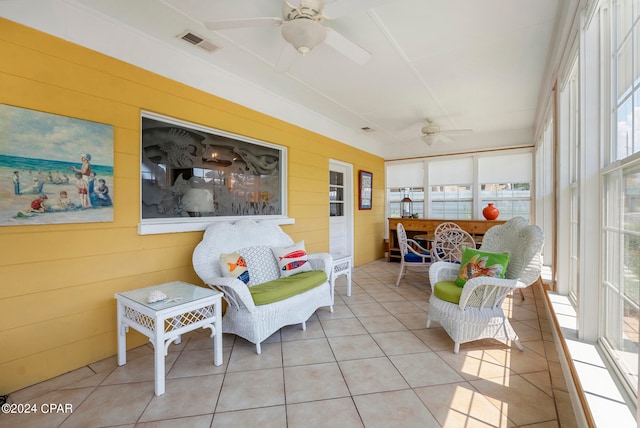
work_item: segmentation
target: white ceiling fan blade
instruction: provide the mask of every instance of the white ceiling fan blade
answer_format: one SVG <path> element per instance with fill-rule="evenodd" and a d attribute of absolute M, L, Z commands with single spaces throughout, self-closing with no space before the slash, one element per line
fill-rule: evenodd
<path fill-rule="evenodd" d="M 442 130 L 439 132 L 444 133 L 446 133 L 448 135 L 465 135 L 473 132 L 473 130 L 471 129 L 453 129 L 449 130 Z"/>
<path fill-rule="evenodd" d="M 212 30 L 221 30 L 228 29 L 252 27 L 269 26 L 269 25 L 276 26 L 283 24 L 283 18 L 271 17 L 262 17 L 260 18 L 235 19 L 216 21 L 210 21 L 204 23 L 207 29 Z"/>
<path fill-rule="evenodd" d="M 281 73 L 288 71 L 291 66 L 299 55 L 295 48 L 289 43 L 284 43 L 284 46 L 281 52 L 277 62 L 275 66 L 275 72 Z"/>
<path fill-rule="evenodd" d="M 338 0 L 332 1 L 326 0 L 324 6 L 323 15 L 328 19 L 332 19 L 353 14 L 362 10 L 371 9 L 394 0 Z"/>
<path fill-rule="evenodd" d="M 362 65 L 368 61 L 371 57 L 371 53 L 367 51 L 331 28 L 327 27 L 325 43 L 333 48 L 351 60 L 360 65 Z"/>
<path fill-rule="evenodd" d="M 446 135 L 440 134 L 436 136 L 436 142 L 441 143 L 445 143 L 445 144 L 454 142 L 454 140 Z"/>
<path fill-rule="evenodd" d="M 445 143 L 445 144 L 454 142 L 454 140 L 453 139 L 442 134 L 428 135 L 424 134 L 420 137 L 428 146 L 432 146 L 435 142 L 436 144 L 441 143 Z"/>

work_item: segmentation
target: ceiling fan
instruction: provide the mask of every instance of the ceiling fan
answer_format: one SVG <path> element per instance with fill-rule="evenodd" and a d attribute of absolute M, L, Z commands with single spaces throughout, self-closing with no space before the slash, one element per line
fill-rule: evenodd
<path fill-rule="evenodd" d="M 421 129 L 422 134 L 420 138 L 428 145 L 430 146 L 434 143 L 440 142 L 449 143 L 455 141 L 448 135 L 456 135 L 465 134 L 473 132 L 471 129 L 455 129 L 443 130 L 436 124 L 430 119 L 426 119 L 427 123 Z"/>
<path fill-rule="evenodd" d="M 318 45 L 323 42 L 356 63 L 361 65 L 368 61 L 371 56 L 369 52 L 323 23 L 328 20 L 343 16 L 358 9 L 369 8 L 389 0 L 380 1 L 346 0 L 339 1 L 325 0 L 284 0 L 282 7 L 282 17 L 263 17 L 243 19 L 235 19 L 205 22 L 205 26 L 210 30 L 221 30 L 239 28 L 266 26 L 280 26 L 282 36 L 288 43 L 280 56 L 276 65 L 276 71 L 286 71 L 294 59 L 296 52 L 305 55 Z"/>

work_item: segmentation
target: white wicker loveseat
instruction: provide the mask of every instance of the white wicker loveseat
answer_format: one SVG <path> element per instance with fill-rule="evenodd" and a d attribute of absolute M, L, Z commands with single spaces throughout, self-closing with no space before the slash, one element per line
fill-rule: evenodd
<path fill-rule="evenodd" d="M 426 327 L 430 328 L 431 321 L 437 321 L 454 341 L 454 353 L 458 354 L 461 343 L 487 338 L 514 341 L 519 350 L 523 350 L 516 333 L 502 309 L 502 304 L 505 298 L 516 290 L 522 290 L 537 281 L 541 273 L 542 263 L 543 232 L 538 226 L 530 225 L 523 217 L 516 217 L 501 225 L 492 227 L 484 236 L 481 251 L 496 253 L 509 253 L 509 259 L 504 279 L 487 276 L 470 278 L 464 285 L 458 303 L 453 303 L 437 297 L 434 289 L 437 283 L 443 281 L 455 281 L 462 265 L 449 262 L 435 262 L 430 266 L 429 275 L 432 291 L 429 303 L 428 317 Z"/>
<path fill-rule="evenodd" d="M 277 261 L 271 252 L 272 247 L 290 247 L 294 242 L 279 226 L 268 222 L 257 222 L 249 220 L 240 220 L 234 223 L 226 222 L 213 223 L 205 230 L 202 241 L 195 248 L 192 258 L 194 270 L 204 283 L 223 292 L 225 300 L 229 304 L 222 320 L 222 332 L 234 334 L 256 344 L 256 353 L 261 354 L 261 342 L 284 326 L 301 323 L 304 331 L 308 319 L 318 308 L 326 306 L 333 312 L 333 290 L 329 280 L 332 268 L 332 257 L 326 253 L 307 254 L 308 261 L 313 269 L 324 271 L 328 280 L 311 289 L 272 303 L 256 305 L 248 288 L 277 279 L 278 273 Z M 219 262 L 221 254 L 235 253 L 243 255 L 252 279 L 247 285 L 238 278 L 223 276 Z"/>

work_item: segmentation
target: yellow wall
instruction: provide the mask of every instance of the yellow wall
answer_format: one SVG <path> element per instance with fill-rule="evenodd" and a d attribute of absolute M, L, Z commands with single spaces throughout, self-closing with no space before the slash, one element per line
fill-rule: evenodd
<path fill-rule="evenodd" d="M 181 280 L 200 283 L 191 267 L 191 252 L 201 237 L 201 232 L 139 236 L 136 231 L 139 219 L 140 137 L 140 111 L 145 110 L 287 146 L 289 157 L 289 215 L 297 222 L 282 228 L 296 240 L 304 239 L 310 251 L 328 251 L 328 167 L 330 158 L 354 164 L 354 184 L 360 168 L 374 173 L 373 211 L 355 211 L 355 264 L 359 265 L 383 256 L 382 243 L 384 231 L 383 159 L 97 53 L 0 18 L 0 102 L 6 104 L 113 125 L 115 130 L 114 174 L 114 222 L 108 223 L 0 227 L 0 394 L 8 393 L 112 355 L 116 354 L 115 305 L 113 293 L 172 280 Z M 128 345 L 136 346 L 146 341 L 140 334 L 130 332 Z"/>

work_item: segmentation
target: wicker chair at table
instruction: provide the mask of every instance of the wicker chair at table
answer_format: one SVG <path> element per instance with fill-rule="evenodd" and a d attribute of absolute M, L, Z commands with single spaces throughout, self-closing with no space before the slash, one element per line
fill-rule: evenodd
<path fill-rule="evenodd" d="M 432 259 L 430 251 L 422 246 L 416 241 L 412 239 L 408 239 L 404 227 L 401 223 L 397 223 L 397 237 L 401 255 L 401 262 L 400 271 L 395 285 L 398 286 L 401 279 L 406 273 L 409 268 L 417 268 L 427 270 L 431 263 Z"/>
<path fill-rule="evenodd" d="M 472 236 L 467 232 L 462 229 L 455 223 L 442 223 L 435 231 L 431 250 L 434 261 L 457 262 L 461 261 L 463 252 L 465 247 L 476 248 L 475 242 Z M 448 226 L 440 228 L 443 224 Z M 452 227 L 447 225 L 454 225 L 457 227 Z"/>
<path fill-rule="evenodd" d="M 544 238 L 542 230 L 538 226 L 530 225 L 523 217 L 516 217 L 501 225 L 490 228 L 485 235 L 480 250 L 495 252 L 508 252 L 510 256 L 506 271 L 505 278 L 477 277 L 469 279 L 463 287 L 459 302 L 455 303 L 444 300 L 436 296 L 434 291 L 440 281 L 455 281 L 460 269 L 460 264 L 448 262 L 435 262 L 430 266 L 429 273 L 432 291 L 429 303 L 428 317 L 426 327 L 430 327 L 432 321 L 437 321 L 454 341 L 454 354 L 459 352 L 460 344 L 486 338 L 493 338 L 501 340 L 512 340 L 522 352 L 523 348 L 516 333 L 502 309 L 503 300 L 515 290 L 525 288 L 537 281 L 542 269 L 542 251 Z"/>
<path fill-rule="evenodd" d="M 441 222 L 443 223 L 438 224 L 434 231 L 434 236 L 439 233 L 449 229 L 462 229 L 457 223 L 453 222 Z"/>

